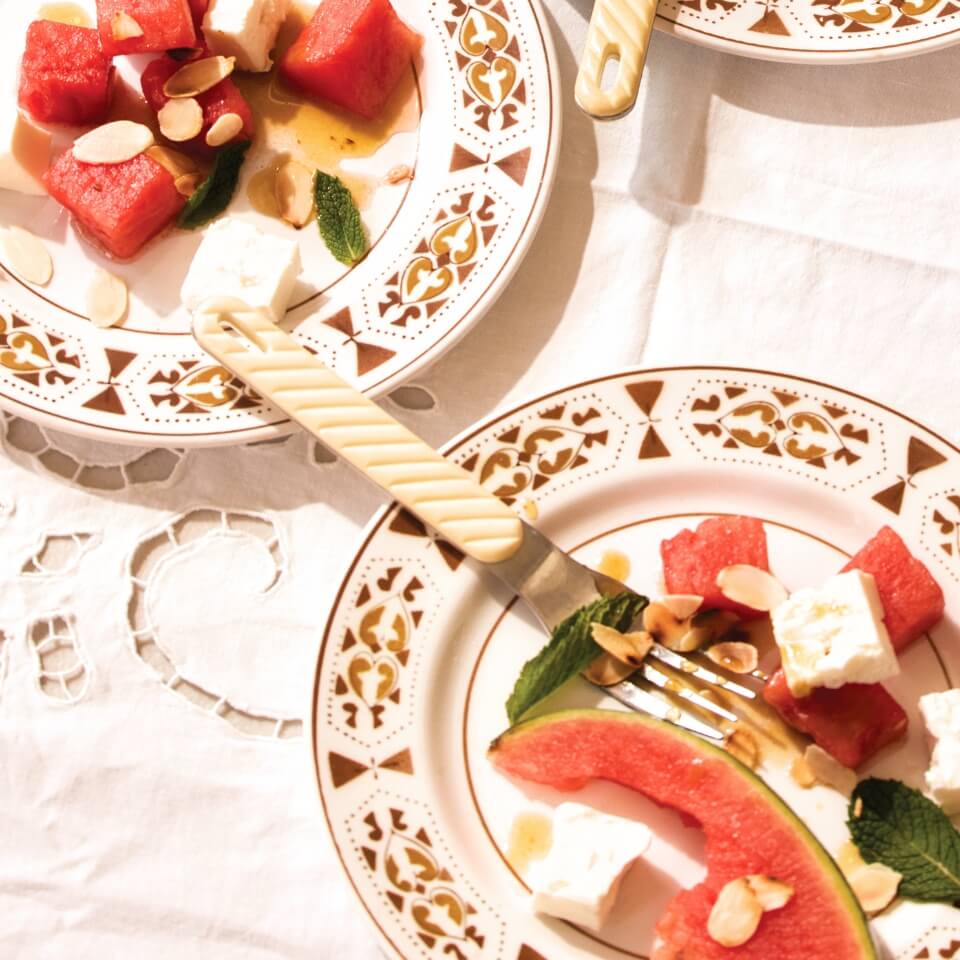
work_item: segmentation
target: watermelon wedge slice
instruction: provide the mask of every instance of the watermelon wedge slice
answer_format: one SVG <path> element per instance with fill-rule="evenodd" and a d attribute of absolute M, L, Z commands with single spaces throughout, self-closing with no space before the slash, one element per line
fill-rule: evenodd
<path fill-rule="evenodd" d="M 629 787 L 698 821 L 705 831 L 708 875 L 703 883 L 676 896 L 655 928 L 659 939 L 650 960 L 815 960 L 879 960 L 861 908 L 838 867 L 801 821 L 758 777 L 727 753 L 669 724 L 641 715 L 599 710 L 559 712 L 518 725 L 497 739 L 490 748 L 489 759 L 503 773 L 563 790 L 577 790 L 593 779 L 608 780 Z M 729 881 L 751 874 L 771 875 L 793 887 L 795 895 L 784 908 L 764 914 L 756 933 L 748 942 L 734 950 L 720 946 L 707 934 L 707 919 L 720 890 Z"/>

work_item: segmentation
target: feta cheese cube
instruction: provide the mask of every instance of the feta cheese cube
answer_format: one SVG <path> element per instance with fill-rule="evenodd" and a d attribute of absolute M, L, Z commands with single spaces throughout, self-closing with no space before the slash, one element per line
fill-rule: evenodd
<path fill-rule="evenodd" d="M 208 229 L 191 265 L 181 291 L 181 299 L 192 313 L 206 300 L 212 297 L 238 298 L 253 308 L 265 308 L 276 323 L 283 317 L 292 295 L 300 269 L 299 247 L 296 242 L 264 233 L 252 225 L 236 218 L 227 217 L 216 222 Z"/>
<path fill-rule="evenodd" d="M 0 189 L 7 189 L 25 194 L 42 196 L 47 192 L 41 180 L 49 165 L 52 137 L 50 133 L 34 125 L 11 104 L 6 104 L 0 111 Z"/>
<path fill-rule="evenodd" d="M 797 591 L 775 608 L 771 615 L 775 639 L 780 650 L 783 668 L 791 693 L 799 697 L 807 696 L 814 687 L 838 688 L 848 683 L 876 683 L 899 674 L 898 661 L 883 620 L 883 609 L 872 575 L 855 570 L 835 576 L 818 588 Z"/>
<path fill-rule="evenodd" d="M 634 861 L 646 852 L 652 840 L 651 831 L 641 823 L 606 814 L 578 803 L 563 803 L 556 808 L 553 824 L 553 844 L 546 858 L 535 866 L 530 878 L 535 910 L 599 932 L 614 904 L 622 878 Z"/>
<path fill-rule="evenodd" d="M 215 55 L 236 56 L 238 69 L 259 72 L 268 71 L 272 65 L 270 54 L 275 45 L 280 28 L 287 16 L 290 4 L 289 0 L 212 0 L 203 21 L 203 32 L 209 48 Z"/>
<path fill-rule="evenodd" d="M 925 776 L 926 785 L 932 798 L 950 815 L 960 812 L 960 688 L 928 694 L 920 698 L 919 706 L 932 747 L 931 764 Z"/>

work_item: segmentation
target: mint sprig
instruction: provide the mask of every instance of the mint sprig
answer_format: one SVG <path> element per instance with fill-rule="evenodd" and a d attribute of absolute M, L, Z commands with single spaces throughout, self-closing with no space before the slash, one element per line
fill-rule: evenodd
<path fill-rule="evenodd" d="M 340 179 L 318 170 L 314 180 L 314 190 L 317 221 L 320 233 L 328 249 L 338 261 L 351 267 L 368 253 L 369 245 L 357 206 L 349 190 Z"/>
<path fill-rule="evenodd" d="M 211 221 L 226 209 L 230 203 L 236 190 L 242 165 L 247 151 L 251 145 L 249 141 L 231 143 L 217 153 L 211 173 L 198 187 L 187 202 L 177 221 L 179 228 L 191 230 L 196 229 Z"/>
<path fill-rule="evenodd" d="M 592 623 L 601 623 L 620 631 L 626 631 L 648 604 L 647 598 L 626 592 L 611 598 L 601 598 L 581 608 L 555 628 L 550 641 L 536 656 L 524 665 L 506 705 L 509 721 L 513 724 L 567 681 L 587 668 L 604 651 L 592 640 L 591 627 Z"/>
<path fill-rule="evenodd" d="M 898 781 L 870 778 L 859 783 L 851 798 L 848 826 L 863 859 L 868 863 L 879 862 L 900 873 L 903 878 L 898 891 L 902 898 L 926 902 L 954 902 L 960 900 L 960 834 L 940 808 L 921 793 Z"/>

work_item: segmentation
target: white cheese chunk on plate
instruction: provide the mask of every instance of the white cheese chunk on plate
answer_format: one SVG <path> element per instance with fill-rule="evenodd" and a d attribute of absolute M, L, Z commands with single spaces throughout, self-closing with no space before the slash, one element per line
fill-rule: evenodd
<path fill-rule="evenodd" d="M 797 591 L 772 611 L 773 632 L 781 654 L 784 672 L 791 692 L 796 696 L 805 696 L 815 687 L 838 688 L 848 683 L 877 683 L 899 674 L 899 664 L 883 620 L 883 609 L 872 575 L 855 570 L 832 577 L 820 587 Z"/>
<path fill-rule="evenodd" d="M 12 190 L 27 195 L 43 196 L 47 193 L 41 178 L 49 166 L 52 137 L 50 133 L 34 125 L 11 103 L 7 103 L 0 110 L 0 189 Z"/>
<path fill-rule="evenodd" d="M 216 55 L 236 57 L 238 69 L 256 72 L 268 71 L 272 65 L 271 52 L 276 43 L 279 30 L 287 16 L 290 5 L 289 0 L 212 0 L 204 19 L 202 27 L 209 49 Z"/>
<path fill-rule="evenodd" d="M 568 802 L 556 807 L 553 823 L 553 844 L 546 858 L 532 868 L 530 880 L 535 911 L 559 918 L 598 932 L 612 910 L 622 878 L 633 863 L 647 851 L 652 839 L 651 831 L 641 823 L 610 815 L 580 804 Z"/>
<path fill-rule="evenodd" d="M 931 796 L 949 816 L 960 812 L 960 689 L 952 689 L 947 691 L 930 693 L 920 698 L 919 706 L 932 747 L 931 763 L 924 779 Z"/>
<path fill-rule="evenodd" d="M 266 309 L 275 322 L 282 319 L 292 296 L 301 267 L 298 243 L 267 233 L 238 218 L 227 217 L 217 221 L 208 228 L 193 260 L 181 291 L 181 300 L 192 313 L 206 300 L 212 297 L 238 298 L 251 307 Z"/>

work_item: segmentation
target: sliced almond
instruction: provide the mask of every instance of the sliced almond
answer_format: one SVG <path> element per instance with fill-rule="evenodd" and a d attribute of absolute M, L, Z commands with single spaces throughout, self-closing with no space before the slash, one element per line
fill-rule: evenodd
<path fill-rule="evenodd" d="M 45 245 L 30 232 L 17 226 L 11 226 L 2 232 L 0 236 L 7 266 L 21 279 L 32 284 L 42 286 L 49 282 L 53 273 L 53 264 L 52 259 Z"/>
<path fill-rule="evenodd" d="M 121 41 L 144 36 L 144 31 L 138 22 L 129 14 L 121 10 L 114 15 L 111 22 L 111 31 L 113 39 L 117 41 Z"/>
<path fill-rule="evenodd" d="M 882 864 L 874 863 L 857 869 L 849 876 L 848 881 L 862 908 L 869 915 L 873 915 L 885 909 L 896 896 L 903 875 Z"/>
<path fill-rule="evenodd" d="M 75 140 L 73 147 L 74 158 L 83 163 L 94 164 L 119 164 L 130 160 L 149 149 L 155 142 L 153 133 L 147 126 L 130 121 L 122 120 L 104 124 Z"/>
<path fill-rule="evenodd" d="M 183 142 L 195 138 L 202 130 L 204 119 L 203 109 L 198 101 L 194 98 L 169 99 L 158 113 L 158 119 L 161 132 L 169 139 L 175 142 Z"/>
<path fill-rule="evenodd" d="M 227 113 L 220 116 L 209 129 L 205 138 L 207 145 L 211 147 L 219 147 L 233 140 L 242 130 L 244 126 L 243 118 L 235 113 Z"/>
<path fill-rule="evenodd" d="M 863 802 L 862 797 L 857 797 L 857 798 L 854 804 L 853 813 L 853 818 L 858 820 L 861 816 L 863 811 Z"/>
<path fill-rule="evenodd" d="M 769 612 L 789 597 L 787 590 L 772 574 L 757 567 L 745 564 L 735 564 L 722 569 L 717 576 L 716 583 L 722 594 L 728 599 L 758 611 Z"/>
<path fill-rule="evenodd" d="M 642 631 L 623 633 L 600 623 L 592 623 L 591 628 L 591 634 L 594 641 L 606 652 L 622 662 L 635 668 L 639 667 L 653 645 L 653 639 L 649 633 Z"/>
<path fill-rule="evenodd" d="M 739 622 L 735 614 L 728 611 L 711 610 L 697 613 L 686 623 L 687 631 L 677 640 L 667 639 L 663 641 L 666 646 L 678 652 L 687 652 L 697 650 L 714 643 L 727 634 L 735 624 Z"/>
<path fill-rule="evenodd" d="M 180 194 L 188 198 L 192 196 L 200 185 L 205 179 L 202 174 L 195 172 L 181 175 L 175 178 L 175 187 Z"/>
<path fill-rule="evenodd" d="M 741 727 L 737 727 L 727 735 L 724 746 L 729 753 L 750 769 L 755 769 L 759 766 L 760 758 L 760 750 L 758 742 L 751 732 Z"/>
<path fill-rule="evenodd" d="M 817 779 L 805 757 L 801 756 L 795 758 L 792 763 L 790 769 L 790 776 L 799 786 L 805 789 L 811 788 L 817 783 Z"/>
<path fill-rule="evenodd" d="M 806 762 L 817 781 L 831 787 L 848 796 L 852 793 L 858 781 L 857 773 L 841 763 L 817 745 L 813 744 L 807 747 L 804 756 Z"/>
<path fill-rule="evenodd" d="M 762 905 L 745 877 L 728 882 L 721 890 L 709 915 L 707 927 L 709 936 L 720 945 L 726 947 L 738 947 L 748 942 L 757 931 L 764 911 Z"/>
<path fill-rule="evenodd" d="M 674 614 L 667 606 L 659 602 L 649 603 L 643 612 L 643 628 L 656 639 L 671 649 L 676 649 L 673 643 L 679 643 L 688 631 L 688 625 Z"/>
<path fill-rule="evenodd" d="M 87 314 L 92 323 L 99 328 L 106 328 L 114 326 L 122 320 L 126 314 L 128 306 L 128 294 L 127 287 L 123 280 L 102 269 L 97 268 L 87 291 Z"/>
<path fill-rule="evenodd" d="M 312 219 L 314 204 L 314 193 L 313 189 L 314 175 L 306 166 L 294 160 L 290 160 L 277 171 L 275 182 L 275 195 L 280 213 L 284 220 L 297 227 L 302 227 Z"/>
<path fill-rule="evenodd" d="M 169 98 L 177 98 L 194 97 L 214 87 L 232 74 L 236 64 L 236 57 L 214 56 L 188 62 L 169 78 L 164 85 L 163 92 Z"/>
<path fill-rule="evenodd" d="M 624 663 L 608 653 L 604 653 L 595 659 L 584 672 L 584 677 L 591 682 L 603 686 L 612 686 L 625 680 L 635 672 L 636 667 Z"/>
<path fill-rule="evenodd" d="M 154 145 L 146 150 L 145 154 L 165 168 L 170 174 L 176 178 L 187 174 L 196 172 L 197 167 L 193 160 L 182 153 L 164 146 Z"/>
<path fill-rule="evenodd" d="M 678 595 L 667 595 L 660 598 L 658 602 L 668 609 L 677 620 L 684 621 L 692 617 L 702 606 L 703 598 L 696 595 L 676 594 Z"/>
<path fill-rule="evenodd" d="M 757 649 L 750 643 L 731 641 L 714 644 L 705 651 L 707 657 L 720 666 L 732 672 L 740 674 L 749 674 L 758 668 L 759 657 Z"/>
<path fill-rule="evenodd" d="M 795 891 L 791 886 L 777 879 L 764 875 L 750 875 L 745 878 L 749 886 L 758 900 L 764 912 L 774 911 L 783 908 L 792 898 Z"/>
<path fill-rule="evenodd" d="M 394 167 L 390 169 L 384 178 L 384 182 L 390 185 L 394 185 L 413 179 L 413 170 L 409 165 L 403 164 Z"/>

